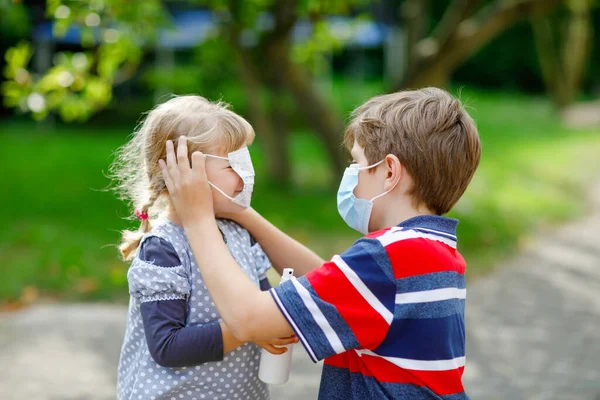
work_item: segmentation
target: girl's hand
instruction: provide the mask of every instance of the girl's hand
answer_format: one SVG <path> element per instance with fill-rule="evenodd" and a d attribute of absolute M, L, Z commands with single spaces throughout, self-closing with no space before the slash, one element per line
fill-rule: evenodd
<path fill-rule="evenodd" d="M 292 336 L 277 339 L 265 340 L 254 341 L 255 344 L 273 354 L 279 355 L 287 352 L 287 347 L 275 347 L 278 346 L 286 346 L 286 345 L 298 343 L 298 339 L 296 335 L 290 335 Z"/>
<path fill-rule="evenodd" d="M 178 141 L 177 156 L 175 154 L 173 142 L 169 140 L 166 144 L 166 162 L 159 159 L 159 164 L 174 207 L 184 227 L 206 217 L 214 218 L 212 195 L 205 169 L 205 156 L 200 152 L 194 152 L 192 156 L 191 167 L 188 156 L 187 140 L 185 136 L 181 136 Z"/>

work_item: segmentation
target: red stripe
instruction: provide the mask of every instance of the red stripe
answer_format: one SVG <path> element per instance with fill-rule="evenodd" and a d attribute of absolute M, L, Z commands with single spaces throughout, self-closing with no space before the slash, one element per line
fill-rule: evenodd
<path fill-rule="evenodd" d="M 445 244 L 428 239 L 422 238 L 415 238 L 396 241 L 386 246 L 384 246 L 392 264 L 394 275 L 396 279 L 437 272 L 453 271 L 464 275 L 466 265 L 464 259 L 457 250 Z"/>
<path fill-rule="evenodd" d="M 325 364 L 341 368 L 347 369 L 351 372 L 357 372 L 365 376 L 373 377 L 380 382 L 411 384 L 418 386 L 425 386 L 439 396 L 465 392 L 462 383 L 463 366 L 453 370 L 441 371 L 429 371 L 409 370 L 401 368 L 390 362 L 380 357 L 366 355 L 358 356 L 354 351 L 349 351 L 333 357 L 325 359 Z"/>
<path fill-rule="evenodd" d="M 331 261 L 305 275 L 320 299 L 334 306 L 353 332 L 359 342 L 361 348 L 372 349 L 378 346 L 383 340 L 389 329 L 389 325 L 385 320 L 364 298 L 356 289 L 335 263 Z"/>
<path fill-rule="evenodd" d="M 349 361 L 349 355 L 351 354 L 358 358 L 355 352 L 353 351 L 348 351 L 329 357 L 324 360 L 324 363 L 328 365 L 336 366 L 336 367 L 348 369 Z"/>

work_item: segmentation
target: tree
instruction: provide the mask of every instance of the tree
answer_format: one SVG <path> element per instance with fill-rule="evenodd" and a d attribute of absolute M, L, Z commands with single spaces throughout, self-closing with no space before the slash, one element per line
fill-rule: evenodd
<path fill-rule="evenodd" d="M 313 0 L 196 0 L 197 3 L 209 8 L 217 18 L 217 41 L 232 54 L 239 80 L 246 95 L 248 113 L 268 154 L 267 160 L 270 176 L 279 183 L 290 183 L 289 140 L 289 121 L 291 115 L 298 114 L 318 135 L 327 151 L 332 169 L 340 176 L 345 166 L 340 144 L 344 120 L 330 100 L 317 89 L 309 63 L 298 62 L 297 56 L 304 47 L 304 54 L 309 53 L 308 59 L 320 57 L 319 48 L 331 49 L 337 42 L 328 28 L 327 17 L 333 15 L 350 15 L 353 9 L 365 4 L 366 0 L 334 0 L 325 2 Z M 39 76 L 28 69 L 33 52 L 31 44 L 23 42 L 7 51 L 6 81 L 2 87 L 6 105 L 30 112 L 37 119 L 43 118 L 50 112 L 56 112 L 66 121 L 83 121 L 110 104 L 113 88 L 134 76 L 145 51 L 156 38 L 157 28 L 168 24 L 169 16 L 164 3 L 159 0 L 132 2 L 128 0 L 47 0 L 47 15 L 55 21 L 55 35 L 64 34 L 75 25 L 82 28 L 82 52 L 61 54 L 50 69 Z M 454 70 L 485 44 L 520 19 L 546 12 L 564 0 L 454 0 L 450 2 L 438 24 L 430 30 L 430 0 L 405 0 L 400 2 L 407 39 L 407 73 L 393 85 L 393 90 L 431 86 L 445 86 Z M 293 40 L 293 29 L 299 21 L 311 21 L 312 35 L 302 44 Z M 256 22 L 265 18 L 272 22 L 265 28 Z M 405 57 L 398 48 L 397 57 Z"/>
<path fill-rule="evenodd" d="M 310 18 L 314 25 L 313 32 L 321 32 L 322 16 L 347 13 L 356 1 L 334 1 L 330 2 L 287 0 L 273 1 L 209 0 L 197 2 L 210 8 L 218 18 L 217 36 L 235 56 L 237 71 L 246 94 L 249 114 L 269 155 L 267 159 L 271 177 L 279 183 L 289 183 L 291 171 L 288 154 L 288 116 L 295 111 L 302 115 L 322 141 L 329 155 L 332 168 L 340 174 L 345 166 L 340 144 L 344 121 L 325 96 L 317 90 L 308 67 L 293 60 L 296 47 L 306 45 L 294 43 L 292 39 L 293 27 L 300 18 Z M 56 35 L 63 35 L 74 26 L 82 27 L 82 41 L 85 51 L 76 53 L 62 53 L 53 67 L 39 76 L 28 69 L 34 48 L 28 43 L 22 42 L 7 52 L 8 66 L 5 73 L 7 79 L 2 88 L 7 106 L 31 112 L 34 118 L 43 119 L 50 112 L 57 112 L 64 121 L 83 121 L 109 104 L 113 88 L 133 76 L 145 49 L 156 39 L 157 27 L 168 25 L 168 13 L 164 4 L 157 0 L 152 0 L 134 4 L 128 0 L 86 1 L 62 0 L 47 0 L 47 15 L 54 20 Z M 272 16 L 273 26 L 267 29 L 257 27 L 257 19 Z M 256 38 L 257 43 L 250 45 L 243 43 L 248 33 Z M 322 35 L 317 39 L 334 40 Z"/>
<path fill-rule="evenodd" d="M 311 76 L 307 68 L 293 60 L 292 30 L 301 16 L 311 17 L 314 24 L 326 13 L 337 12 L 347 12 L 348 8 L 322 8 L 318 2 L 305 5 L 296 0 L 281 0 L 273 2 L 267 10 L 273 17 L 273 28 L 260 36 L 258 44 L 252 48 L 242 46 L 239 40 L 247 26 L 248 16 L 253 14 L 248 9 L 250 2 L 234 0 L 226 2 L 232 17 L 226 25 L 230 44 L 237 54 L 240 67 L 240 73 L 249 98 L 259 91 L 259 83 L 265 84 L 272 89 L 265 102 L 255 101 L 248 105 L 252 120 L 260 130 L 268 155 L 269 169 L 273 178 L 279 183 L 289 183 L 290 166 L 288 154 L 289 135 L 288 118 L 291 111 L 287 99 L 292 100 L 295 110 L 303 116 L 307 122 L 320 137 L 330 157 L 332 167 L 338 175 L 342 173 L 345 164 L 339 143 L 343 126 L 342 118 L 322 94 L 316 89 Z M 335 1 L 329 6 L 336 6 Z"/>
<path fill-rule="evenodd" d="M 559 109 L 563 109 L 573 103 L 578 92 L 585 72 L 590 54 L 593 34 L 591 16 L 592 0 L 567 0 L 564 8 L 557 13 L 538 16 L 532 20 L 533 31 L 542 74 L 548 93 L 554 104 Z"/>
<path fill-rule="evenodd" d="M 429 0 L 406 0 L 402 6 L 401 11 L 407 32 L 407 73 L 394 86 L 394 90 L 427 86 L 443 86 L 447 84 L 454 70 L 463 63 L 483 46 L 521 19 L 543 14 L 555 7 L 564 0 L 495 0 L 482 5 L 482 0 L 453 0 L 447 7 L 442 18 L 432 30 L 427 29 L 429 6 Z"/>
<path fill-rule="evenodd" d="M 144 1 L 141 5 L 125 0 L 75 1 L 47 0 L 47 16 L 54 19 L 53 33 L 58 36 L 66 34 L 73 25 L 81 27 L 81 42 L 85 50 L 77 53 L 59 53 L 54 61 L 55 65 L 45 71 L 33 71 L 28 68 L 35 51 L 30 43 L 22 42 L 7 50 L 6 57 L 7 64 L 4 74 L 7 79 L 2 86 L 5 105 L 19 109 L 24 112 L 30 112 L 35 119 L 43 119 L 51 111 L 58 113 L 64 121 L 83 121 L 109 104 L 113 88 L 131 77 L 143 54 L 139 41 L 143 38 L 152 38 L 156 32 L 154 27 L 164 22 L 161 4 L 156 0 Z"/>

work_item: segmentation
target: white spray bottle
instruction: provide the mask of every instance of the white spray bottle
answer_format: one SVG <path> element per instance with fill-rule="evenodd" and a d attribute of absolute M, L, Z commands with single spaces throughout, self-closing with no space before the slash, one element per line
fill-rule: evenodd
<path fill-rule="evenodd" d="M 284 354 L 276 355 L 270 353 L 262 348 L 259 370 L 259 379 L 267 384 L 276 385 L 280 385 L 286 383 L 289 378 L 291 367 L 293 345 L 292 344 L 285 346 L 287 350 Z M 293 277 L 293 268 L 285 268 L 283 271 L 280 284 L 289 280 Z"/>

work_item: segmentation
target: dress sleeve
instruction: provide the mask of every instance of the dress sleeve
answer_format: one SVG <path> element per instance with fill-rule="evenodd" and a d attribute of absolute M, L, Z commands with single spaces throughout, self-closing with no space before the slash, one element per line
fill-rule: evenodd
<path fill-rule="evenodd" d="M 189 294 L 190 290 L 190 285 L 186 270 L 178 260 L 169 255 L 170 251 L 174 251 L 172 245 L 165 241 L 166 246 L 158 247 L 155 246 L 155 241 L 150 242 L 149 248 L 146 248 L 146 242 L 152 238 L 147 238 L 141 245 L 140 251 L 130 267 L 127 275 L 130 295 L 144 302 L 162 300 L 185 300 Z M 174 265 L 163 266 L 155 262 L 177 263 Z M 145 259 L 139 257 L 143 255 Z"/>

